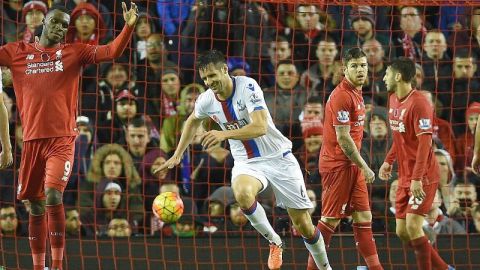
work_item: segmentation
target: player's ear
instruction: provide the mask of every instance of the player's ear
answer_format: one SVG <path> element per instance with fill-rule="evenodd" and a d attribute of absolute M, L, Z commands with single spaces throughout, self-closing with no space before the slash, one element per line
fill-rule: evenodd
<path fill-rule="evenodd" d="M 228 68 L 227 64 L 224 64 L 222 67 L 222 71 L 226 74 L 228 74 Z"/>
<path fill-rule="evenodd" d="M 401 81 L 402 80 L 402 76 L 400 72 L 396 72 L 398 73 L 395 73 L 395 81 Z"/>

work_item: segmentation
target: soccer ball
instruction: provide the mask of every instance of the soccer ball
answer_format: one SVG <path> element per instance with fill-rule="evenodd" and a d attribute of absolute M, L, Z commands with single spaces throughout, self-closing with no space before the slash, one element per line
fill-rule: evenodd
<path fill-rule="evenodd" d="M 164 192 L 159 195 L 154 199 L 152 207 L 153 212 L 155 216 L 161 220 L 166 223 L 172 223 L 177 221 L 182 215 L 184 210 L 184 206 L 183 202 L 178 194 L 173 192 Z"/>

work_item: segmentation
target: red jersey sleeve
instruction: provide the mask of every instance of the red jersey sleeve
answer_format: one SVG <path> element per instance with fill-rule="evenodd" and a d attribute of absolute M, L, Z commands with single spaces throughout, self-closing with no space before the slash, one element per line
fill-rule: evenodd
<path fill-rule="evenodd" d="M 331 105 L 330 103 L 333 119 L 333 126 L 342 125 L 350 125 L 352 109 L 354 105 L 351 97 L 344 91 L 340 92 L 335 94 L 337 95 L 332 96 L 331 101 L 330 99 Z"/>
<path fill-rule="evenodd" d="M 125 25 L 121 32 L 110 44 L 98 46 L 96 56 L 95 62 L 97 63 L 112 60 L 121 56 L 126 47 L 131 39 L 134 28 L 127 25 Z"/>
<path fill-rule="evenodd" d="M 0 47 L 0 66 L 6 66 L 10 67 L 12 63 L 12 55 L 14 55 L 14 47 L 19 43 L 9 43 L 5 45 Z"/>
<path fill-rule="evenodd" d="M 423 96 L 419 96 L 415 101 L 412 110 L 412 116 L 414 123 L 414 129 L 417 136 L 421 134 L 428 133 L 433 134 L 433 108 Z"/>
<path fill-rule="evenodd" d="M 385 162 L 391 165 L 395 162 L 396 156 L 396 150 L 395 143 L 393 143 L 384 161 Z"/>

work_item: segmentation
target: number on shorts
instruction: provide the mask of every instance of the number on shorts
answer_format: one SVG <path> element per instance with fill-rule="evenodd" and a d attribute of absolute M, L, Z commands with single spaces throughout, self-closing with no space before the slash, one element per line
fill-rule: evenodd
<path fill-rule="evenodd" d="M 65 163 L 64 170 L 64 174 L 62 178 L 63 181 L 68 181 L 68 177 L 70 173 L 71 169 L 71 165 L 70 161 L 67 160 Z"/>
<path fill-rule="evenodd" d="M 418 207 L 422 204 L 423 200 L 418 198 L 416 198 L 412 195 L 409 200 L 408 204 L 412 205 L 411 208 L 411 209 L 415 210 L 419 208 Z"/>

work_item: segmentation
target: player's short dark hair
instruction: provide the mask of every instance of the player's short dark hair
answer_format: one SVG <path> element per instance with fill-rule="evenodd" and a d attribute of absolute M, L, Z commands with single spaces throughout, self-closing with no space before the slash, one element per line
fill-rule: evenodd
<path fill-rule="evenodd" d="M 390 68 L 400 73 L 404 82 L 412 82 L 416 75 L 416 70 L 415 63 L 409 58 L 404 57 L 400 57 L 393 60 L 390 65 Z"/>
<path fill-rule="evenodd" d="M 220 51 L 213 49 L 202 54 L 197 58 L 196 65 L 199 70 L 207 68 L 207 66 L 211 64 L 215 65 L 220 64 L 226 64 L 226 60 L 224 54 Z"/>
<path fill-rule="evenodd" d="M 46 15 L 47 15 L 52 12 L 56 10 L 58 10 L 69 15 L 71 14 L 71 11 L 64 6 L 62 5 L 56 4 L 52 6 L 48 11 Z"/>
<path fill-rule="evenodd" d="M 343 56 L 342 60 L 344 65 L 346 65 L 350 60 L 355 59 L 361 58 L 363 57 L 367 57 L 367 56 L 360 48 L 356 47 L 348 50 L 347 50 Z"/>

